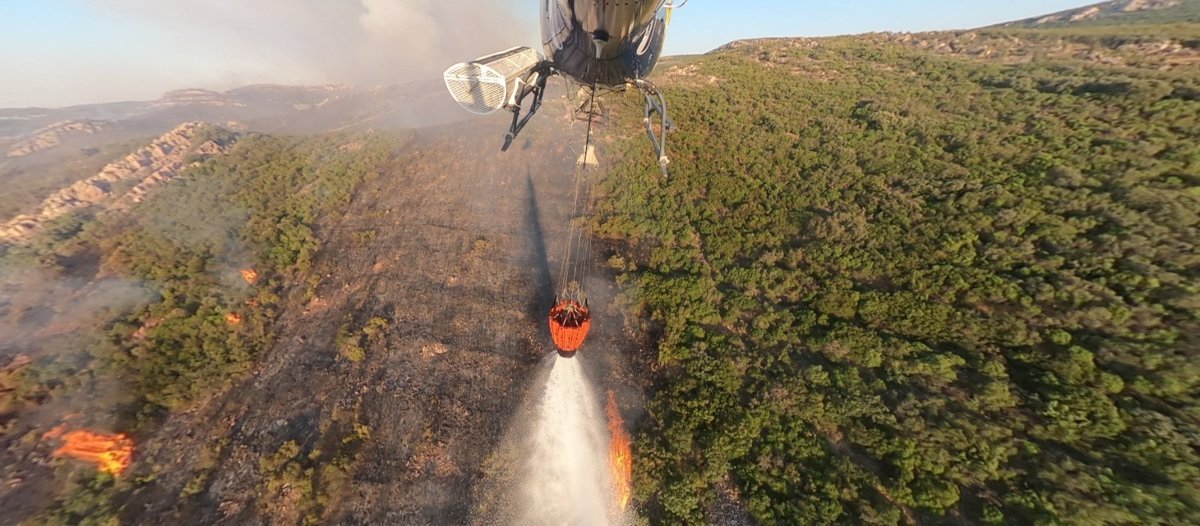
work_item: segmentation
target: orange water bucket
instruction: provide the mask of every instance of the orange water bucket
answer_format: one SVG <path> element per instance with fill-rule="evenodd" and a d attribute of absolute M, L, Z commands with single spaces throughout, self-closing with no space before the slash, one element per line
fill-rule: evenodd
<path fill-rule="evenodd" d="M 590 329 L 590 313 L 588 307 L 573 300 L 565 300 L 554 306 L 549 312 L 549 323 L 552 340 L 558 349 L 564 353 L 573 353 L 581 347 Z"/>

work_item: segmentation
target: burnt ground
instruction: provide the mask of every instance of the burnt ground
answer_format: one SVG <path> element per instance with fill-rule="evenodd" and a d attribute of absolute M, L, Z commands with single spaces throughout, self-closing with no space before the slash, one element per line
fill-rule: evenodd
<path fill-rule="evenodd" d="M 326 524 L 460 524 L 479 519 L 482 483 L 506 469 L 489 459 L 533 385 L 538 368 L 553 353 L 544 320 L 553 296 L 557 258 L 571 212 L 575 160 L 583 134 L 550 116 L 507 154 L 497 152 L 504 119 L 486 119 L 430 133 L 398 154 L 393 166 L 362 185 L 344 215 L 326 219 L 320 236 L 326 241 L 307 285 L 294 286 L 278 323 L 278 342 L 259 362 L 253 376 L 222 395 L 170 419 L 141 445 L 132 477 L 154 476 L 124 505 L 124 518 L 138 523 L 291 524 L 318 517 Z M 598 272 L 589 284 L 596 320 L 593 336 L 583 351 L 596 386 L 614 382 L 626 348 L 620 318 L 607 306 L 614 293 L 611 279 Z M 354 362 L 345 350 L 348 339 L 360 343 L 365 358 Z M 374 337 L 362 333 L 373 317 L 387 323 Z"/>

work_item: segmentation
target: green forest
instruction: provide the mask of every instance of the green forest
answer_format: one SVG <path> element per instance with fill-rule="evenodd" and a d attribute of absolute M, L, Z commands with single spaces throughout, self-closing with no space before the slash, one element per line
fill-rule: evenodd
<path fill-rule="evenodd" d="M 198 161 L 187 173 L 126 214 L 98 215 L 88 208 L 54 222 L 31 245 L 10 247 L 0 261 L 6 267 L 47 266 L 68 275 L 87 271 L 137 285 L 139 302 L 127 309 L 105 308 L 86 334 L 44 339 L 30 351 L 35 363 L 17 374 L 13 388 L 1 391 L 0 409 L 18 412 L 56 403 L 70 403 L 75 411 L 117 415 L 117 428 L 135 435 L 152 433 L 169 412 L 185 410 L 187 404 L 224 392 L 242 378 L 277 337 L 274 323 L 288 294 L 305 294 L 319 283 L 307 271 L 321 244 L 317 230 L 322 218 L 343 212 L 361 180 L 376 176 L 408 134 L 334 134 L 310 138 L 236 134 L 212 126 L 193 142 L 198 145 L 210 139 L 234 145 L 227 154 Z M 102 472 L 75 479 L 41 521 L 51 524 L 116 524 L 126 499 L 154 481 L 153 475 L 126 480 Z M 25 432 L 25 444 L 35 444 L 43 429 L 8 421 L 6 432 Z M 241 276 L 242 269 L 255 271 L 255 280 Z"/>
<path fill-rule="evenodd" d="M 632 358 L 649 400 L 644 416 L 633 415 L 635 504 L 645 523 L 716 523 L 733 500 L 760 524 L 1200 525 L 1200 24 L 1195 0 L 1170 10 L 1129 13 L 1085 24 L 920 34 L 742 41 L 703 56 L 671 58 L 655 72 L 678 128 L 669 137 L 671 175 L 664 179 L 645 141 L 640 95 L 617 98 L 598 148 L 607 167 L 595 176 L 593 232 L 622 288 L 617 302 L 634 334 L 648 335 L 647 355 Z M 227 154 L 194 157 L 191 169 L 124 213 L 83 209 L 47 224 L 33 243 L 0 247 L 0 268 L 43 270 L 66 290 L 49 311 L 84 295 L 124 294 L 137 301 L 109 301 L 93 315 L 20 349 L 30 362 L 0 374 L 0 429 L 22 451 L 48 450 L 38 413 L 72 412 L 138 439 L 152 436 L 165 420 L 225 394 L 262 366 L 282 312 L 315 299 L 325 265 L 313 264 L 362 182 L 401 167 L 439 169 L 438 154 L 467 157 L 468 139 L 419 151 L 459 129 L 289 137 L 232 132 L 213 125 L 194 140 L 230 146 Z M 320 522 L 328 500 L 352 490 L 351 454 L 372 435 L 354 409 L 327 434 L 337 446 L 314 454 L 289 436 L 250 468 L 260 479 L 263 512 L 292 506 L 305 521 Z M 123 478 L 81 469 L 54 481 L 52 504 L 34 520 L 50 524 L 114 524 L 135 518 L 162 465 Z M 348 316 L 333 341 L 341 361 L 371 364 L 365 346 L 397 322 L 373 316 L 357 324 Z M 199 471 L 178 493 L 180 501 L 203 501 L 227 440 L 197 453 Z M 66 166 L 13 188 L 51 187 L 68 179 Z M 127 149 L 124 143 L 98 150 L 81 162 L 86 169 Z M 14 193 L 0 209 L 22 210 L 33 198 Z M 376 229 L 348 234 L 369 245 Z M 69 293 L 108 280 L 119 285 Z"/>
<path fill-rule="evenodd" d="M 10 393 L 6 406 L 21 405 L 21 401 L 73 396 L 87 389 L 95 376 L 117 380 L 123 385 L 120 407 L 133 429 L 153 421 L 156 415 L 226 387 L 252 365 L 254 357 L 272 342 L 271 323 L 277 314 L 281 293 L 306 272 L 321 244 L 314 230 L 319 216 L 344 210 L 360 180 L 376 173 L 403 139 L 381 135 L 361 137 L 334 135 L 311 138 L 276 137 L 253 134 L 239 138 L 225 130 L 212 126 L 193 142 L 198 145 L 211 138 L 236 144 L 228 154 L 207 159 L 128 214 L 101 215 L 86 209 L 56 221 L 30 245 L 10 248 L 3 263 L 13 268 L 39 263 L 69 274 L 80 261 L 93 261 L 98 276 L 117 276 L 138 286 L 150 301 L 100 322 L 104 335 L 68 341 L 75 352 L 53 353 L 26 374 L 24 387 Z M 242 269 L 252 270 L 258 275 L 250 284 L 239 274 Z M 46 341 L 48 349 L 64 344 L 60 341 Z"/>
<path fill-rule="evenodd" d="M 662 179 L 639 130 L 640 101 L 631 96 L 620 104 L 611 157 L 622 159 L 598 183 L 594 232 L 617 247 L 610 260 L 625 288 L 622 302 L 657 339 L 652 396 L 634 448 L 636 497 L 655 524 L 711 523 L 718 494 L 731 487 L 762 524 L 1200 524 L 1200 131 L 1200 72 L 1195 65 L 1123 45 L 1173 39 L 1183 53 L 1195 51 L 1200 25 L 1111 29 L 997 30 L 948 35 L 984 49 L 1022 44 L 1029 60 L 1005 60 L 1004 53 L 938 53 L 895 38 L 878 36 L 752 41 L 664 66 L 658 73 L 679 130 L 671 136 L 672 174 Z"/>
<path fill-rule="evenodd" d="M 216 387 L 226 387 L 235 376 L 248 370 L 254 357 L 272 342 L 271 326 L 281 301 L 278 295 L 305 274 L 321 244 L 314 230 L 321 214 L 338 213 L 347 207 L 358 183 L 381 167 L 396 144 L 381 137 L 359 138 L 335 135 L 312 139 L 253 136 L 241 139 L 234 150 L 193 169 L 188 178 L 145 204 L 134 217 L 124 219 L 109 232 L 97 236 L 103 272 L 136 277 L 151 283 L 160 299 L 112 326 L 110 340 L 116 348 L 109 362 L 127 376 L 135 407 L 142 415 L 176 407 Z M 253 269 L 259 276 L 252 284 L 239 275 L 240 269 Z"/>

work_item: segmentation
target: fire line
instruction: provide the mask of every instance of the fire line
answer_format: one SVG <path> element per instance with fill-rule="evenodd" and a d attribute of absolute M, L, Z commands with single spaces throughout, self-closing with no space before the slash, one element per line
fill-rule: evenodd
<path fill-rule="evenodd" d="M 613 482 L 614 494 L 617 504 L 621 510 L 626 510 L 631 496 L 632 461 L 630 436 L 626 433 L 613 391 L 609 389 L 606 407 L 609 430 L 611 435 L 609 453 L 609 466 Z"/>
<path fill-rule="evenodd" d="M 46 438 L 56 438 L 60 435 L 64 443 L 52 453 L 56 457 L 67 456 L 95 464 L 102 471 L 115 475 L 120 475 L 127 470 L 132 461 L 134 446 L 133 440 L 123 434 L 104 434 L 83 430 L 79 430 L 62 433 L 61 426 L 46 434 Z"/>

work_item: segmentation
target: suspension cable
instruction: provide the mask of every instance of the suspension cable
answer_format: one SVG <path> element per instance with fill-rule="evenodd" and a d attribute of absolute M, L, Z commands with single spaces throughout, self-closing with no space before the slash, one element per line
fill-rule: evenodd
<path fill-rule="evenodd" d="M 590 239 L 585 240 L 587 229 L 582 225 L 577 225 L 581 208 L 586 212 L 588 207 L 586 200 L 590 199 L 591 189 L 589 184 L 585 182 L 588 163 L 588 155 L 591 151 L 598 75 L 592 80 L 588 108 L 588 121 L 584 148 L 575 179 L 574 200 L 568 231 L 567 241 L 563 249 L 563 257 L 560 264 L 560 299 L 571 299 L 582 301 L 582 297 L 567 298 L 572 292 L 582 296 L 582 283 L 578 283 L 582 276 L 581 267 L 591 263 L 583 260 L 583 256 L 590 259 L 590 251 L 586 254 L 581 254 L 586 247 L 585 243 L 590 243 Z M 571 283 L 576 283 L 577 290 L 572 290 Z"/>

